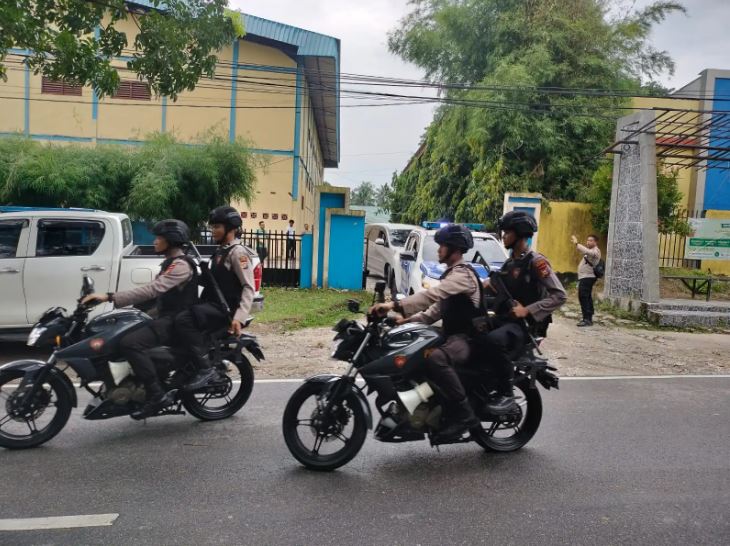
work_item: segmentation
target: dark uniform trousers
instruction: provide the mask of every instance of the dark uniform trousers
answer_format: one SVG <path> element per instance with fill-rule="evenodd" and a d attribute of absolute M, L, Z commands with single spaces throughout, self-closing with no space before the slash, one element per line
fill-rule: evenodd
<path fill-rule="evenodd" d="M 425 373 L 427 378 L 437 385 L 444 397 L 451 401 L 458 402 L 466 399 L 466 394 L 463 386 L 454 367 L 467 364 L 471 353 L 471 348 L 468 336 L 464 334 L 457 334 L 448 337 L 444 343 L 430 353 L 425 362 Z"/>
<path fill-rule="evenodd" d="M 189 309 L 178 314 L 174 321 L 174 328 L 181 341 L 193 355 L 200 356 L 207 352 L 207 345 L 205 339 L 205 334 L 228 326 L 230 322 L 227 314 L 220 306 L 210 303 L 202 303 L 194 306 Z M 210 368 L 210 363 L 204 359 L 195 359 L 198 367 Z"/>
<path fill-rule="evenodd" d="M 579 280 L 578 285 L 578 294 L 582 312 L 582 318 L 591 322 L 594 312 L 594 308 L 592 292 L 594 286 L 597 281 L 596 277 L 587 277 Z"/>
<path fill-rule="evenodd" d="M 480 362 L 484 364 L 494 379 L 498 390 L 502 394 L 512 396 L 512 385 L 514 377 L 514 368 L 512 363 L 515 353 L 525 346 L 527 339 L 522 326 L 514 322 L 507 322 L 484 334 L 480 334 L 475 337 L 475 346 Z"/>
<path fill-rule="evenodd" d="M 165 316 L 154 320 L 131 332 L 121 339 L 119 345 L 120 354 L 126 358 L 135 374 L 143 383 L 147 392 L 148 399 L 163 394 L 163 392 L 154 363 L 148 354 L 149 349 L 170 343 L 174 336 L 174 320 L 172 316 Z"/>

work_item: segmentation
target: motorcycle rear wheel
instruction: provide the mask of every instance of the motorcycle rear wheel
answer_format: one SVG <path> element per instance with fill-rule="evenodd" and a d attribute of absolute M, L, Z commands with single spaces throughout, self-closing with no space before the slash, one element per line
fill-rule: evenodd
<path fill-rule="evenodd" d="M 330 384 L 322 383 L 304 383 L 292 396 L 286 406 L 283 418 L 283 432 L 285 441 L 291 453 L 301 464 L 310 469 L 318 471 L 331 471 L 346 464 L 356 456 L 364 443 L 367 433 L 367 418 L 356 393 L 349 392 L 328 419 L 323 412 L 327 403 Z M 345 444 L 340 448 L 325 454 L 320 452 L 324 444 L 335 444 Z M 314 397 L 315 406 L 311 411 L 304 405 Z M 314 440 L 311 449 L 304 444 L 313 436 Z M 302 419 L 300 413 L 303 407 L 306 418 Z M 345 431 L 351 422 L 351 430 Z"/>
<path fill-rule="evenodd" d="M 529 388 L 529 382 L 527 378 L 521 378 L 515 384 L 515 397 L 521 409 L 522 415 L 519 423 L 500 424 L 495 421 L 484 421 L 476 428 L 470 431 L 471 437 L 483 448 L 488 451 L 505 452 L 510 452 L 518 450 L 528 443 L 538 430 L 542 415 L 542 403 L 541 396 L 537 388 Z"/>
<path fill-rule="evenodd" d="M 26 418 L 12 415 L 11 411 L 13 396 L 25 372 L 18 370 L 9 370 L 0 373 L 0 446 L 9 449 L 26 449 L 36 447 L 50 440 L 62 430 L 70 416 L 73 403 L 62 380 L 54 374 L 50 374 L 44 382 L 37 394 L 38 400 L 35 410 L 31 416 Z M 55 413 L 50 419 L 40 420 L 50 407 L 55 407 Z M 40 424 L 47 423 L 39 428 L 38 420 Z"/>
<path fill-rule="evenodd" d="M 224 380 L 227 384 L 227 393 L 210 391 L 186 393 L 182 394 L 182 403 L 186 410 L 195 417 L 204 421 L 211 421 L 225 419 L 235 414 L 246 404 L 252 392 L 254 383 L 254 373 L 253 368 L 248 359 L 241 354 L 231 359 Z M 220 400 L 223 403 L 217 404 Z M 235 394 L 231 395 L 235 390 Z"/>

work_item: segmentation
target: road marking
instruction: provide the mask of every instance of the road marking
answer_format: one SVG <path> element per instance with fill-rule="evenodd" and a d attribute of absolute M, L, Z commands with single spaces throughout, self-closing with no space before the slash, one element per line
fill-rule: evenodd
<path fill-rule="evenodd" d="M 647 379 L 703 379 L 730 378 L 730 374 L 689 374 L 687 375 L 636 375 L 614 376 L 578 376 L 560 377 L 560 381 L 567 380 L 578 380 L 582 381 L 589 380 L 629 380 L 638 379 L 642 380 Z"/>
<path fill-rule="evenodd" d="M 100 514 L 68 516 L 48 517 L 26 518 L 0 519 L 0 531 L 23 531 L 78 528 L 87 527 L 111 526 L 119 516 L 118 512 L 109 514 Z"/>

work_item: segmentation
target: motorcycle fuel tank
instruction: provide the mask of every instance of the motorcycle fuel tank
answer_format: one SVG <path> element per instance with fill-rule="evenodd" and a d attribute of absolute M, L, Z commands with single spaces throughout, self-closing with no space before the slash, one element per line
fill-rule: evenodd
<path fill-rule="evenodd" d="M 391 375 L 407 373 L 422 363 L 426 358 L 428 349 L 435 347 L 443 343 L 443 337 L 438 330 L 428 325 L 413 323 L 395 327 L 382 338 L 381 346 L 383 355 L 362 367 L 361 371 L 364 375 L 373 374 L 380 374 Z"/>

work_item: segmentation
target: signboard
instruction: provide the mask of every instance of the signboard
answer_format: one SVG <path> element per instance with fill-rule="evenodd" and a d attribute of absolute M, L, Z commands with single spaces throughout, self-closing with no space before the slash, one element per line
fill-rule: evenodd
<path fill-rule="evenodd" d="M 686 240 L 685 255 L 685 259 L 724 260 L 730 260 L 730 219 L 689 218 L 690 233 Z"/>

